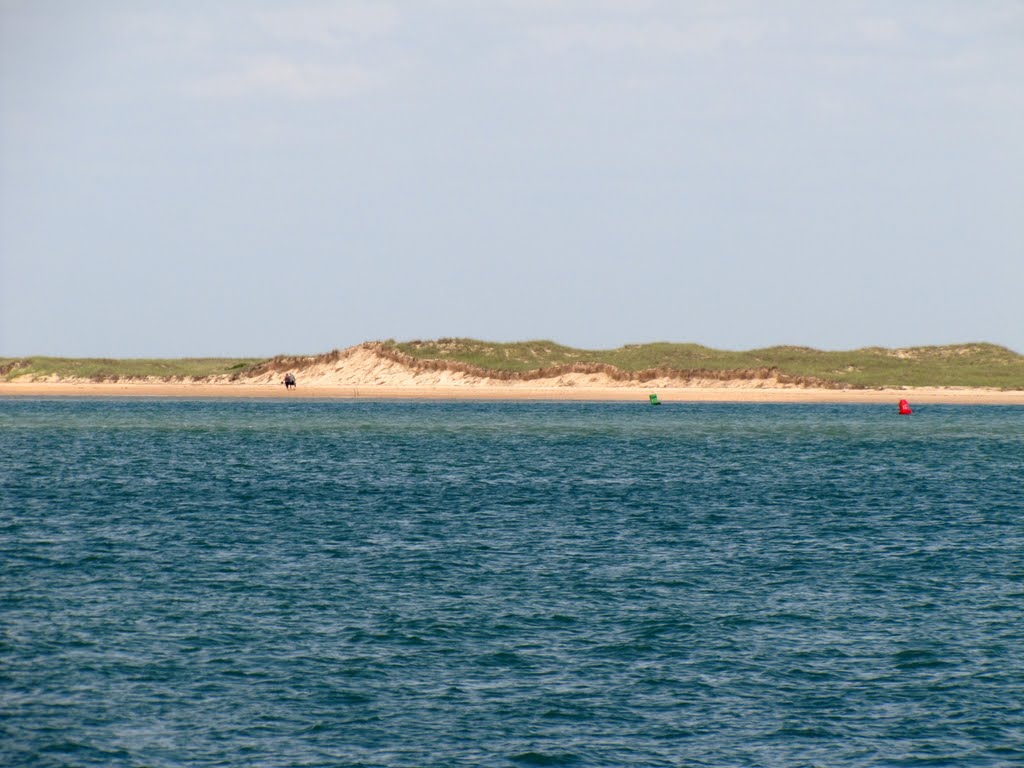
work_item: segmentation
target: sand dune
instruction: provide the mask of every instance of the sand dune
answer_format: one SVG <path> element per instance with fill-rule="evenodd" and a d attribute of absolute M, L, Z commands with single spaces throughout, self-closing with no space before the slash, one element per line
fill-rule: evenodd
<path fill-rule="evenodd" d="M 646 401 L 649 393 L 657 393 L 662 401 L 805 402 L 894 402 L 903 397 L 918 403 L 1024 404 L 1024 391 L 963 388 L 831 389 L 781 381 L 774 376 L 730 380 L 664 377 L 641 382 L 616 379 L 604 372 L 569 373 L 521 381 L 478 376 L 463 370 L 420 368 L 380 354 L 374 344 L 365 344 L 327 355 L 308 358 L 278 359 L 250 375 L 233 379 L 225 377 L 195 381 L 169 381 L 154 379 L 106 382 L 79 380 L 32 380 L 28 377 L 0 384 L 0 396 L 101 396 L 176 397 L 375 398 L 609 400 Z M 296 373 L 299 388 L 287 392 L 281 383 L 286 369 Z"/>

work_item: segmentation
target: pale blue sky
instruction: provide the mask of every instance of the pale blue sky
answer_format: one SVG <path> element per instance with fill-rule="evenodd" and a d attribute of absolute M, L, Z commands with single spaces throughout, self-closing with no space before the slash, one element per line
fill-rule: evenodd
<path fill-rule="evenodd" d="M 1024 352 L 1024 3 L 1019 1 L 653 2 L 619 0 L 352 2 L 68 2 L 0 0 L 0 355 L 38 354 L 124 356 L 255 355 L 324 351 L 369 339 L 468 336 L 497 340 L 544 338 L 592 348 L 656 340 L 689 341 L 736 349 L 786 343 L 841 348 L 988 340 Z"/>

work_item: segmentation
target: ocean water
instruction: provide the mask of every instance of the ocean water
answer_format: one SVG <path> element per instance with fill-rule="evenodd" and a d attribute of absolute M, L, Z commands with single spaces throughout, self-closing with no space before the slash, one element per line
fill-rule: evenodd
<path fill-rule="evenodd" d="M 887 406 L 278 401 L 0 400 L 0 766 L 1024 766 L 1024 408 L 930 406 L 904 418 Z"/>

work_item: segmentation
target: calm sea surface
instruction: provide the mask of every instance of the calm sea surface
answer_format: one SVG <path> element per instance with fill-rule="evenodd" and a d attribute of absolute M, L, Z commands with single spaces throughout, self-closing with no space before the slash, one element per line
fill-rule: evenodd
<path fill-rule="evenodd" d="M 892 406 L 382 402 L 51 400 L 0 399 L 0 766 L 1024 766 L 1024 408 L 931 406 L 899 418 Z"/>

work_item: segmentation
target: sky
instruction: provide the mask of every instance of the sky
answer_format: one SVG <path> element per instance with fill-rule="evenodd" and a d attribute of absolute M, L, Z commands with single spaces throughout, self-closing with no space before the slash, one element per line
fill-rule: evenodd
<path fill-rule="evenodd" d="M 730 0 L 421 0 L 414 2 L 0 0 L 0 354 L 121 357 L 262 356 L 321 352 L 374 339 L 406 340 L 466 336 L 498 341 L 542 339 L 593 349 L 653 341 L 695 342 L 735 350 L 790 343 L 828 349 L 989 341 L 1024 352 L 1024 3 L 1019 0 L 790 1 Z"/>

